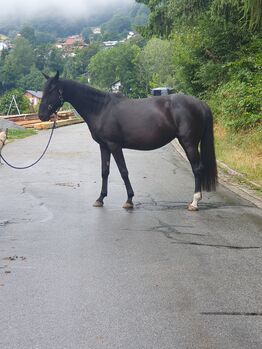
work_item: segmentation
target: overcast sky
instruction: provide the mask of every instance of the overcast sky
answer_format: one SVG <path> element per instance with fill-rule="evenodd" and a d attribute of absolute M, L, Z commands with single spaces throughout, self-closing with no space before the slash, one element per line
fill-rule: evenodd
<path fill-rule="evenodd" d="M 99 13 L 100 10 L 106 7 L 118 4 L 126 4 L 135 2 L 135 0 L 28 0 L 24 1 L 20 0 L 0 0 L 0 17 L 14 16 L 17 17 L 23 17 L 22 19 L 26 18 L 47 12 L 54 14 L 56 12 L 61 15 L 62 14 L 68 17 L 87 17 L 93 14 Z"/>

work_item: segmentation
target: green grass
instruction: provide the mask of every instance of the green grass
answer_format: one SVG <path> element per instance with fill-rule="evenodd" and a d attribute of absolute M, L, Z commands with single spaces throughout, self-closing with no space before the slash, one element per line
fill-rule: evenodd
<path fill-rule="evenodd" d="M 25 138 L 33 135 L 37 134 L 37 131 L 34 129 L 26 129 L 22 130 L 14 129 L 9 129 L 8 132 L 8 140 L 12 140 Z"/>
<path fill-rule="evenodd" d="M 262 192 L 262 127 L 255 130 L 235 132 L 230 131 L 224 127 L 217 124 L 215 128 L 216 157 L 231 168 L 236 171 L 242 174 L 244 176 L 236 176 L 235 179 L 239 182 L 246 184 L 261 194 Z M 253 187 L 251 182 L 258 184 L 261 188 Z"/>

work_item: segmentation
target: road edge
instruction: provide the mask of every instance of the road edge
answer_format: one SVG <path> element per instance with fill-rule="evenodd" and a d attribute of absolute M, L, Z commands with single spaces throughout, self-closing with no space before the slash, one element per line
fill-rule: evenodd
<path fill-rule="evenodd" d="M 225 187 L 236 194 L 255 205 L 257 207 L 261 209 L 262 207 L 262 199 L 256 195 L 256 193 L 251 189 L 239 184 L 233 182 L 231 177 L 237 174 L 241 176 L 243 175 L 239 174 L 235 171 L 228 167 L 227 165 L 220 161 L 217 161 L 218 169 L 218 174 L 219 184 Z M 188 160 L 184 151 L 177 139 L 174 139 L 171 143 L 180 156 L 185 160 L 188 161 Z M 257 184 L 253 183 L 251 183 L 255 185 Z M 222 170 L 226 170 L 225 174 L 225 171 Z"/>

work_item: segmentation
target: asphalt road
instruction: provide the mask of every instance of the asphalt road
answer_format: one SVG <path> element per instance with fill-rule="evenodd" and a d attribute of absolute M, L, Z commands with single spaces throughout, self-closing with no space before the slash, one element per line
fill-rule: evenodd
<path fill-rule="evenodd" d="M 193 178 L 188 165 L 170 145 L 153 152 L 125 151 L 126 159 L 135 194 L 133 210 L 127 211 L 122 208 L 127 195 L 113 160 L 109 183 L 109 195 L 103 208 L 91 207 L 100 192 L 100 158 L 98 145 L 91 140 L 87 127 L 83 124 L 56 130 L 50 149 L 44 159 L 34 168 L 24 171 L 16 171 L 4 166 L 0 166 L 0 349 L 7 349 L 119 349 L 214 349 L 262 348 L 262 219 L 261 210 L 222 187 L 215 193 L 205 194 L 199 212 L 187 212 L 186 206 L 193 196 Z M 42 131 L 38 135 L 9 144 L 3 152 L 8 159 L 18 165 L 27 164 L 36 159 L 46 144 L 49 131 Z"/>

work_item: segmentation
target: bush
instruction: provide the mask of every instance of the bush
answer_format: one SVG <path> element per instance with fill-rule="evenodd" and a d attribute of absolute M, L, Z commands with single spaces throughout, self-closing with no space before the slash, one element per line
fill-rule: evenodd
<path fill-rule="evenodd" d="M 213 109 L 217 111 L 218 118 L 221 120 L 224 125 L 236 130 L 241 129 L 248 129 L 255 128 L 261 125 L 262 117 L 262 91 L 261 87 L 262 83 L 262 52 L 254 53 L 250 52 L 248 56 L 244 56 L 233 62 L 228 63 L 225 68 L 228 70 L 228 81 L 220 85 L 215 92 L 210 100 L 210 104 Z"/>
<path fill-rule="evenodd" d="M 258 86 L 254 86 L 251 84 L 244 83 L 237 80 L 233 80 L 221 86 L 216 92 L 213 98 L 220 109 L 220 118 L 224 125 L 232 128 L 237 130 L 241 128 L 245 129 L 252 128 L 256 127 L 262 119 L 261 112 L 261 102 L 262 98 L 261 91 Z"/>

